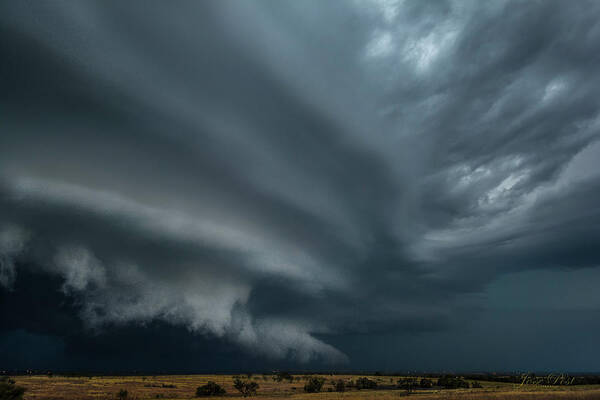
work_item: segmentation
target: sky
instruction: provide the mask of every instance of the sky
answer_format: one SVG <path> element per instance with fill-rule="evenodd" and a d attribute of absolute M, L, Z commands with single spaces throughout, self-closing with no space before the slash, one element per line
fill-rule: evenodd
<path fill-rule="evenodd" d="M 284 368 L 297 370 L 462 371 L 600 371 L 600 168 L 600 2 L 592 1 L 303 0 L 211 1 L 67 1 L 26 1 L 1 2 L 0 8 L 0 368 L 105 371 L 261 371 Z"/>

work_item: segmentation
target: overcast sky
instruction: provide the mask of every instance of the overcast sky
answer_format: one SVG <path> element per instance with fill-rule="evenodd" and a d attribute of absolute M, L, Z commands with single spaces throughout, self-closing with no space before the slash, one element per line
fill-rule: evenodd
<path fill-rule="evenodd" d="M 269 369 L 274 367 L 391 370 L 598 370 L 600 310 L 600 1 L 457 1 L 385 0 L 219 1 L 168 1 L 13 1 L 0 4 L 0 364 L 0 368 L 210 370 Z"/>

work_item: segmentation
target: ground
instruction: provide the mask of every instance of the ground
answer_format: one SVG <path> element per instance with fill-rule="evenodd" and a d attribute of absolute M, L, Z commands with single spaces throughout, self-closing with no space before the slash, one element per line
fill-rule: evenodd
<path fill-rule="evenodd" d="M 163 399 L 190 399 L 195 397 L 196 388 L 209 381 L 213 381 L 223 386 L 228 393 L 223 397 L 241 397 L 240 393 L 233 387 L 234 376 L 230 375 L 175 375 L 153 376 L 107 376 L 95 377 L 31 376 L 19 376 L 13 377 L 17 384 L 27 388 L 24 400 L 96 400 L 117 399 L 117 395 L 122 388 L 128 391 L 128 400 Z M 409 395 L 420 400 L 532 400 L 585 400 L 600 399 L 600 385 L 555 387 L 545 387 L 533 385 L 520 385 L 481 381 L 482 389 L 430 390 L 418 390 Z M 260 385 L 256 397 L 260 400 L 287 398 L 291 400 L 355 400 L 362 399 L 383 400 L 394 399 L 407 396 L 406 390 L 390 388 L 401 377 L 377 376 L 368 377 L 377 381 L 380 387 L 390 386 L 388 389 L 382 388 L 375 390 L 350 390 L 342 393 L 328 392 L 332 380 L 343 379 L 347 381 L 354 380 L 365 375 L 320 375 L 327 380 L 321 393 L 305 393 L 303 388 L 306 381 L 304 376 L 295 376 L 293 382 L 275 382 L 273 376 L 257 374 L 250 378 Z"/>

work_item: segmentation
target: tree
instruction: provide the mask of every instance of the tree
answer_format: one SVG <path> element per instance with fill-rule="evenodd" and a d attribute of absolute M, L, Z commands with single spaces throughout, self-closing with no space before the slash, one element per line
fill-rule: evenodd
<path fill-rule="evenodd" d="M 212 381 L 209 381 L 208 383 L 202 386 L 199 386 L 196 391 L 196 397 L 217 396 L 223 395 L 227 392 L 221 386 Z"/>
<path fill-rule="evenodd" d="M 363 378 L 358 378 L 356 381 L 356 388 L 360 390 L 363 389 L 375 389 L 377 386 L 377 382 L 373 380 L 371 380 L 365 377 L 361 377 Z"/>
<path fill-rule="evenodd" d="M 234 387 L 245 397 L 256 395 L 256 392 L 259 387 L 258 383 L 251 381 L 243 381 L 239 379 L 235 379 L 234 382 Z"/>
<path fill-rule="evenodd" d="M 6 377 L 0 377 L 0 400 L 21 400 L 26 389 L 23 387 L 15 385 L 15 381 Z"/>
<path fill-rule="evenodd" d="M 123 400 L 127 399 L 128 395 L 128 391 L 124 389 L 122 389 L 117 393 L 117 397 L 119 400 Z"/>
<path fill-rule="evenodd" d="M 323 385 L 325 380 L 323 378 L 315 377 L 309 377 L 307 382 L 304 387 L 304 391 L 308 393 L 316 393 L 321 391 Z"/>

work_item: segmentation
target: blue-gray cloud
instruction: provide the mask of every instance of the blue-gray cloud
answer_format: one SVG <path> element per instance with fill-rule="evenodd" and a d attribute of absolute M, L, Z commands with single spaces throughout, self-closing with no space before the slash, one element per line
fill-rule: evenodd
<path fill-rule="evenodd" d="M 182 2 L 176 8 L 162 2 L 97 2 L 13 3 L 0 6 L 0 47 L 6 56 L 2 66 L 0 158 L 0 282 L 8 289 L 18 277 L 20 264 L 61 278 L 63 295 L 77 299 L 80 316 L 90 327 L 159 321 L 186 326 L 193 332 L 220 337 L 243 348 L 276 359 L 347 361 L 347 354 L 319 338 L 340 335 L 451 331 L 467 319 L 486 313 L 488 286 L 507 274 L 546 269 L 598 268 L 600 176 L 597 172 L 600 98 L 598 4 L 590 1 L 568 6 L 561 2 L 391 1 L 336 2 Z"/>

